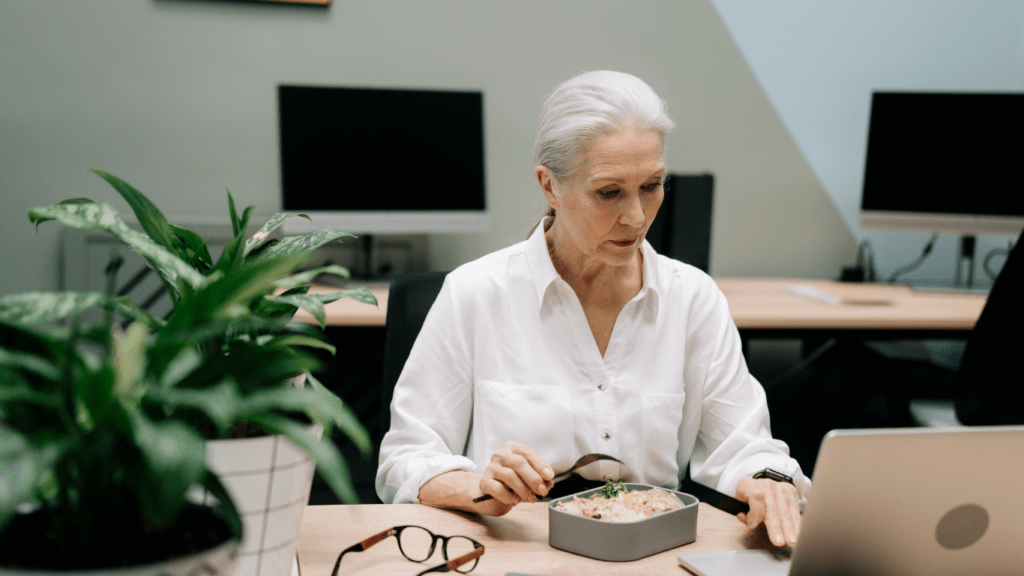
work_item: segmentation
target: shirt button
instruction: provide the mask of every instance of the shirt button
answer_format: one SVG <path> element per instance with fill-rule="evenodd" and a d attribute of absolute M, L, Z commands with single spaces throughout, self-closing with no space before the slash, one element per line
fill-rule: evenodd
<path fill-rule="evenodd" d="M 611 428 L 606 426 L 602 429 L 601 433 L 601 437 L 605 439 L 609 439 L 611 436 Z"/>
<path fill-rule="evenodd" d="M 608 384 L 606 379 L 605 378 L 601 378 L 598 382 L 598 386 L 599 390 L 604 390 L 606 389 Z"/>

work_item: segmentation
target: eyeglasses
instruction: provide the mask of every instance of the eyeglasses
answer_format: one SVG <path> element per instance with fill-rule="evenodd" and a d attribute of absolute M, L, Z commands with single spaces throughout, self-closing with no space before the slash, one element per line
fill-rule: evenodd
<path fill-rule="evenodd" d="M 433 572 L 448 572 L 453 570 L 465 574 L 474 569 L 485 550 L 484 546 L 478 542 L 465 536 L 446 536 L 436 535 L 425 528 L 413 525 L 393 527 L 368 538 L 342 551 L 338 557 L 331 575 L 337 576 L 342 557 L 349 552 L 361 552 L 393 535 L 398 541 L 399 551 L 410 561 L 421 563 L 430 558 L 434 552 L 439 539 L 442 543 L 442 553 L 445 563 L 421 572 L 417 576 Z"/>

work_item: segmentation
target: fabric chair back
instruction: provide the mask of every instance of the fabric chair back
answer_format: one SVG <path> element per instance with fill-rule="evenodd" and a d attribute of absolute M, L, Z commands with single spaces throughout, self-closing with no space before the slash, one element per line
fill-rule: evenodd
<path fill-rule="evenodd" d="M 390 406 L 395 386 L 424 321 L 442 286 L 447 272 L 433 271 L 400 275 L 391 281 L 388 298 L 385 327 L 381 405 L 381 439 L 390 428 L 391 418 Z"/>

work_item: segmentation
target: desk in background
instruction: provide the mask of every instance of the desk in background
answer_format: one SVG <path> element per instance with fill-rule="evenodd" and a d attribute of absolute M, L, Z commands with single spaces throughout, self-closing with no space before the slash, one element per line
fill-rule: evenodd
<path fill-rule="evenodd" d="M 876 338 L 895 338 L 964 337 L 973 327 L 986 301 L 985 295 L 917 292 L 906 286 L 898 285 L 847 283 L 824 280 L 717 278 L 717 282 L 727 299 L 734 322 L 745 337 L 801 337 L 811 334 L 859 334 Z M 333 326 L 383 326 L 385 322 L 388 288 L 375 286 L 371 289 L 380 304 L 375 307 L 346 298 L 326 305 L 327 324 Z M 799 284 L 807 284 L 839 298 L 840 304 L 831 304 L 789 293 L 786 288 Z M 312 317 L 300 309 L 297 319 L 312 323 Z M 316 286 L 313 292 L 325 292 L 333 289 Z"/>
<path fill-rule="evenodd" d="M 546 503 L 520 504 L 504 517 L 491 517 L 433 508 L 417 504 L 309 506 L 304 512 L 298 547 L 300 571 L 303 576 L 329 576 L 338 555 L 342 550 L 370 536 L 393 526 L 411 524 L 422 526 L 440 535 L 464 535 L 479 541 L 487 549 L 470 576 L 503 576 L 509 572 L 543 575 L 578 575 L 603 574 L 656 576 L 662 574 L 677 576 L 689 574 L 678 564 L 677 555 L 682 552 L 689 552 L 771 547 L 763 527 L 751 532 L 735 517 L 701 502 L 698 509 L 697 540 L 693 543 L 632 562 L 604 562 L 555 549 L 548 545 L 548 512 Z M 339 570 L 340 575 L 408 576 L 444 562 L 440 551 L 422 565 L 410 562 L 400 554 L 395 538 L 390 538 L 365 551 L 346 555 Z"/>

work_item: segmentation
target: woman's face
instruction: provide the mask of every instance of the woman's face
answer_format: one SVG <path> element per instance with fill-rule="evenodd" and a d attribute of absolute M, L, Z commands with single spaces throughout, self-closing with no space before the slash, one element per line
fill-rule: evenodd
<path fill-rule="evenodd" d="M 627 129 L 618 133 L 598 138 L 587 147 L 583 164 L 574 181 L 563 189 L 558 189 L 550 177 L 550 171 L 544 166 L 537 167 L 537 175 L 549 203 L 557 212 L 555 224 L 558 228 L 556 250 L 569 250 L 568 255 L 589 260 L 595 258 L 608 265 L 619 266 L 629 263 L 636 253 L 664 198 L 663 182 L 666 170 L 661 136 L 656 131 Z"/>

